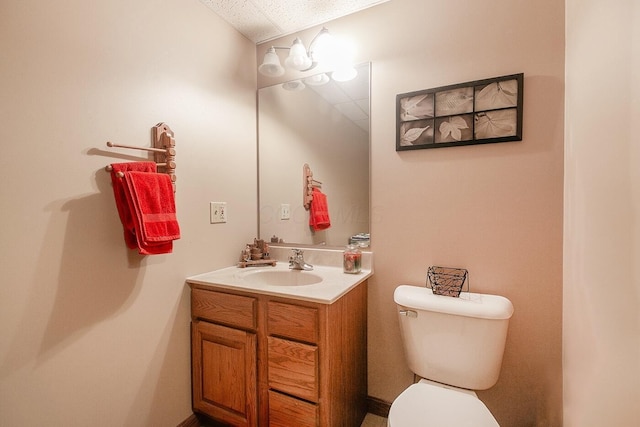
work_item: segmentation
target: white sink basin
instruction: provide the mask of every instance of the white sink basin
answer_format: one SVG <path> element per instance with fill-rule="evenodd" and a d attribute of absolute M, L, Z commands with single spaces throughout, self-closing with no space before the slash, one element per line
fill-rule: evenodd
<path fill-rule="evenodd" d="M 256 285 L 283 286 L 302 286 L 316 284 L 322 282 L 323 278 L 312 271 L 290 270 L 285 271 L 281 270 L 256 270 L 254 271 L 247 271 L 241 275 L 241 280 L 247 284 Z"/>
<path fill-rule="evenodd" d="M 307 261 L 315 267 L 310 271 L 289 270 L 288 258 L 291 253 L 291 248 L 272 246 L 272 258 L 277 261 L 275 266 L 256 266 L 240 268 L 236 265 L 188 277 L 187 282 L 193 287 L 205 287 L 209 286 L 228 289 L 274 296 L 278 296 L 325 304 L 330 304 L 370 277 L 373 273 L 371 269 L 371 253 L 363 253 L 362 273 L 358 274 L 345 274 L 342 267 L 343 253 L 342 249 L 307 249 L 305 253 Z"/>

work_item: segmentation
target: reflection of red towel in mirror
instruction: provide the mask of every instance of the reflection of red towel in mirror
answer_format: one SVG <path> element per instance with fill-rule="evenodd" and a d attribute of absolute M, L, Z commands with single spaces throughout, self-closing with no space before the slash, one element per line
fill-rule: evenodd
<path fill-rule="evenodd" d="M 321 192 L 318 188 L 314 187 L 312 191 L 312 200 L 310 206 L 310 215 L 309 224 L 314 231 L 324 230 L 331 226 L 326 195 Z"/>

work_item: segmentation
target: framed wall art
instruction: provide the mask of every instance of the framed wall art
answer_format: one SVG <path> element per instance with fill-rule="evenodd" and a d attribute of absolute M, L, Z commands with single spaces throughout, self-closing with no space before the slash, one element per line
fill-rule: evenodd
<path fill-rule="evenodd" d="M 396 151 L 492 143 L 522 140 L 523 73 L 400 94 L 396 98 L 397 131 L 396 142 Z"/>

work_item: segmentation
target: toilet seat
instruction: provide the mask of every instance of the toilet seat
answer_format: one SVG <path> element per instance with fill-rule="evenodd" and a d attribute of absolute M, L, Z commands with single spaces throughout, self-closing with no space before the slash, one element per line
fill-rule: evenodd
<path fill-rule="evenodd" d="M 459 427 L 499 427 L 498 423 L 485 405 L 470 391 L 439 385 L 424 380 L 412 385 L 402 392 L 392 404 L 388 419 L 388 427 L 425 427 L 429 426 L 438 427 L 442 426 Z"/>

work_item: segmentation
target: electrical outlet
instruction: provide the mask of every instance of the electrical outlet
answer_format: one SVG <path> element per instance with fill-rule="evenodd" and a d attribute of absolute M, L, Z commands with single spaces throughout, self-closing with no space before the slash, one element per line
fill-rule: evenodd
<path fill-rule="evenodd" d="M 280 219 L 283 220 L 289 220 L 290 218 L 290 204 L 281 204 L 280 211 Z"/>
<path fill-rule="evenodd" d="M 227 211 L 226 202 L 210 202 L 210 224 L 219 223 L 227 223 Z"/>

